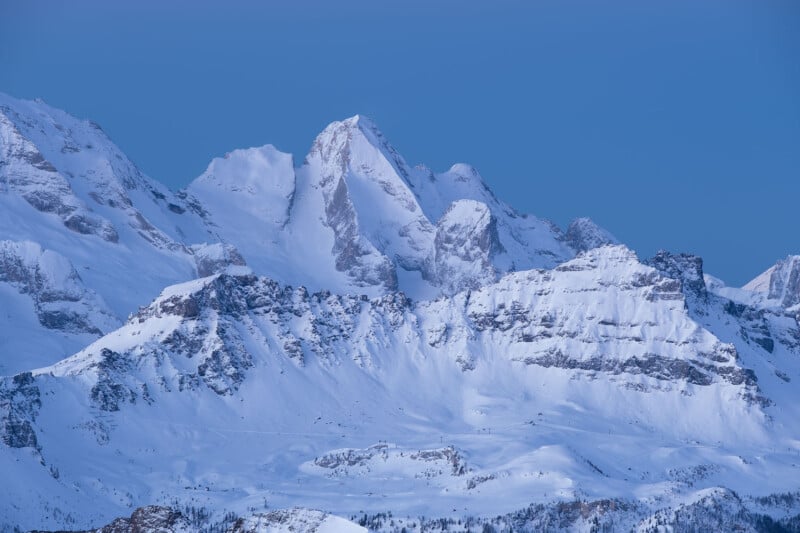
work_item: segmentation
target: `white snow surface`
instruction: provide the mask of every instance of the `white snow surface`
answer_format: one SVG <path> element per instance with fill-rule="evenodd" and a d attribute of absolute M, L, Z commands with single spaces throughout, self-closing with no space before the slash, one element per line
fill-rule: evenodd
<path fill-rule="evenodd" d="M 123 318 L 165 286 L 194 276 L 193 261 L 182 243 L 208 241 L 202 221 L 165 187 L 143 175 L 94 123 L 77 119 L 40 101 L 21 101 L 0 93 L 0 235 L 3 239 L 35 242 L 67 258 L 75 267 L 86 285 L 101 295 L 118 317 Z"/>
<path fill-rule="evenodd" d="M 784 308 L 794 308 L 800 310 L 800 255 L 793 255 L 780 261 L 744 286 L 743 289 L 764 294 L 770 304 Z"/>
<path fill-rule="evenodd" d="M 363 531 L 344 517 L 390 512 L 410 531 L 422 529 L 418 517 L 460 518 L 511 513 L 532 505 L 612 499 L 628 503 L 627 529 L 647 530 L 667 513 L 693 505 L 747 506 L 780 516 L 774 508 L 751 497 L 799 491 L 800 407 L 795 384 L 800 377 L 800 328 L 795 301 L 798 262 L 790 257 L 741 290 L 703 273 L 700 259 L 660 252 L 646 264 L 589 219 L 577 219 L 566 232 L 532 215 L 520 215 L 493 195 L 474 168 L 460 164 L 441 174 L 408 165 L 369 119 L 358 116 L 332 124 L 319 135 L 301 165 L 271 146 L 238 150 L 218 159 L 183 192 L 173 193 L 141 173 L 97 127 L 45 105 L 0 96 L 0 373 L 0 468 L 0 514 L 0 529 L 70 529 L 99 527 L 146 505 L 206 508 L 218 520 L 230 511 L 243 518 L 243 531 Z"/>
<path fill-rule="evenodd" d="M 705 308 L 708 329 L 692 318 L 678 283 L 639 263 L 634 253 L 620 246 L 594 249 L 553 270 L 512 273 L 493 284 L 449 298 L 413 303 L 398 294 L 371 299 L 295 290 L 249 274 L 220 274 L 171 287 L 119 329 L 56 365 L 35 371 L 32 378 L 41 402 L 32 421 L 41 451 L 9 448 L 2 467 L 19 475 L 20 483 L 3 495 L 3 511 L 27 527 L 57 527 L 67 513 L 83 527 L 126 514 L 127 507 L 177 500 L 244 514 L 249 507 L 305 505 L 342 516 L 391 510 L 402 516 L 504 513 L 538 502 L 611 497 L 675 502 L 701 488 L 719 486 L 762 494 L 796 489 L 798 412 L 791 388 L 773 372 L 778 366 L 795 378 L 800 367 L 782 344 L 773 354 L 774 368 L 748 342 L 723 343 L 718 334 L 736 338 L 715 304 Z M 758 369 L 759 385 L 742 381 L 744 365 Z M 47 520 L 31 510 L 54 509 Z"/>
<path fill-rule="evenodd" d="M 453 293 L 464 285 L 438 282 L 434 264 L 444 252 L 436 247 L 436 235 L 441 233 L 440 220 L 455 201 L 470 200 L 482 203 L 491 215 L 499 243 L 488 270 L 482 273 L 480 283 L 494 281 L 501 272 L 553 266 L 575 254 L 558 227 L 532 216 L 519 214 L 496 198 L 474 168 L 459 164 L 438 176 L 423 167 L 411 168 L 370 120 L 359 115 L 329 125 L 316 139 L 300 167 L 293 168 L 293 158 L 268 146 L 235 151 L 222 159 L 215 159 L 206 172 L 187 187 L 187 194 L 205 209 L 212 234 L 236 246 L 256 272 L 295 285 L 303 285 L 313 290 L 329 289 L 339 292 L 363 292 L 374 296 L 397 288 L 418 299 L 444 292 Z M 475 266 L 467 266 L 463 278 L 477 281 L 468 271 Z M 242 232 L 243 227 L 259 230 Z"/>

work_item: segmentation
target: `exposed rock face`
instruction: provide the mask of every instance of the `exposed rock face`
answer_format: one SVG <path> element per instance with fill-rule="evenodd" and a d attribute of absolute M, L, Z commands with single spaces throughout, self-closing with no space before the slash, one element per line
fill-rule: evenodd
<path fill-rule="evenodd" d="M 325 210 L 327 226 L 332 229 L 335 237 L 335 243 L 332 251 L 335 257 L 336 269 L 347 274 L 359 285 L 369 286 L 376 285 L 388 290 L 395 290 L 397 286 L 397 279 L 394 266 L 390 260 L 379 252 L 367 241 L 361 237 L 355 210 L 350 200 L 345 180 L 340 177 L 332 194 L 326 195 L 326 205 Z"/>
<path fill-rule="evenodd" d="M 462 290 L 475 288 L 495 280 L 497 273 L 492 262 L 496 255 L 505 251 L 499 240 L 497 230 L 497 222 L 485 204 L 470 200 L 461 200 L 452 204 L 439 221 L 437 225 L 429 277 L 437 286 L 443 287 L 446 293 L 453 294 Z"/>
<path fill-rule="evenodd" d="M 579 218 L 572 221 L 568 227 L 564 237 L 566 242 L 576 251 L 585 251 L 605 245 L 619 244 L 619 241 L 607 231 L 597 225 L 590 218 Z"/>
<path fill-rule="evenodd" d="M 0 378 L 0 437 L 5 445 L 14 448 L 33 448 L 38 450 L 39 446 L 33 425 L 41 405 L 40 392 L 31 373 L 27 372 L 15 376 L 11 378 Z"/>
<path fill-rule="evenodd" d="M 484 287 L 471 295 L 467 309 L 470 320 L 476 330 L 494 336 L 500 334 L 515 341 L 504 350 L 509 357 L 534 365 L 614 374 L 645 375 L 661 380 L 707 385 L 719 380 L 735 384 L 744 384 L 749 388 L 748 397 L 758 402 L 765 401 L 758 395 L 755 377 L 751 371 L 736 367 L 736 349 L 709 336 L 704 343 L 690 331 L 695 331 L 686 312 L 681 283 L 639 263 L 632 252 L 620 246 L 590 250 L 550 272 L 531 272 L 509 275 L 494 286 Z M 684 351 L 685 342 L 676 336 L 664 337 L 657 333 L 666 309 L 675 314 L 669 319 L 674 323 L 685 320 L 692 349 Z M 626 300 L 638 309 L 636 318 L 621 315 L 613 310 L 627 307 Z M 611 307 L 606 306 L 605 298 L 612 286 L 615 297 Z M 486 301 L 492 301 L 494 306 L 486 308 Z"/>
<path fill-rule="evenodd" d="M 793 307 L 800 303 L 800 256 L 791 256 L 786 259 L 777 263 L 774 268 L 770 277 L 769 286 L 768 298 L 779 301 L 781 306 L 785 308 Z"/>
<path fill-rule="evenodd" d="M 318 471 L 328 478 L 355 477 L 367 475 L 374 469 L 386 469 L 395 470 L 398 475 L 408 475 L 412 472 L 415 478 L 456 477 L 465 476 L 470 470 L 461 452 L 452 446 L 434 449 L 410 450 L 387 444 L 377 444 L 364 449 L 347 449 L 333 451 L 316 458 L 304 467 L 314 472 Z"/>
<path fill-rule="evenodd" d="M 409 187 L 408 178 L 411 171 L 400 156 L 371 122 L 363 117 L 357 116 L 344 121 L 331 124 L 317 137 L 306 159 L 306 170 L 310 177 L 310 185 L 321 190 L 326 216 L 326 225 L 333 230 L 335 241 L 336 267 L 360 282 L 370 285 L 380 284 L 390 290 L 397 289 L 395 264 L 408 270 L 420 269 L 430 246 L 433 229 Z"/>
<path fill-rule="evenodd" d="M 800 376 L 796 260 L 781 262 L 762 281 L 763 295 L 706 283 L 699 257 L 660 252 L 646 263 L 586 218 L 574 221 L 565 233 L 544 220 L 518 213 L 495 197 L 474 168 L 460 164 L 442 173 L 408 165 L 371 122 L 361 116 L 331 124 L 318 138 L 301 166 L 271 146 L 237 151 L 215 161 L 189 189 L 176 195 L 144 177 L 97 127 L 36 102 L 20 102 L 0 95 L 0 232 L 0 320 L 0 353 L 8 346 L 57 354 L 31 371 L 0 379 L 0 471 L 15 483 L 0 485 L 0 529 L 92 526 L 156 501 L 169 507 L 143 507 L 106 527 L 108 531 L 266 531 L 341 530 L 353 523 L 304 509 L 255 511 L 310 502 L 351 517 L 354 510 L 415 512 L 414 524 L 364 514 L 358 522 L 375 530 L 444 529 L 464 505 L 494 517 L 457 524 L 461 530 L 487 526 L 512 529 L 644 529 L 669 525 L 685 529 L 695 522 L 707 530 L 758 527 L 760 502 L 713 489 L 721 483 L 786 491 L 796 489 L 798 410 L 792 381 Z M 659 509 L 608 494 L 651 494 Z M 780 506 L 800 509 L 797 498 L 781 495 Z M 434 522 L 420 517 L 444 513 L 451 517 Z"/>
<path fill-rule="evenodd" d="M 38 211 L 58 217 L 65 228 L 82 235 L 94 236 L 111 243 L 119 242 L 122 223 L 154 246 L 166 248 L 180 248 L 174 239 L 158 228 L 134 205 L 133 196 L 148 195 L 151 201 L 164 203 L 163 208 L 184 211 L 180 201 L 163 187 L 150 181 L 118 150 L 95 124 L 81 121 L 39 102 L 20 102 L 4 97 L 0 105 L 0 172 L 0 193 L 17 195 Z"/>
<path fill-rule="evenodd" d="M 745 341 L 751 342 L 759 346 L 769 353 L 773 353 L 775 346 L 775 339 L 770 329 L 766 310 L 728 300 L 724 304 L 723 308 L 726 313 L 736 318 L 740 326 L 740 334 Z"/>
<path fill-rule="evenodd" d="M 224 272 L 230 267 L 234 267 L 238 266 L 242 267 L 246 266 L 246 262 L 239 252 L 233 245 L 220 243 L 208 245 L 197 245 L 190 247 L 195 261 L 198 277 L 205 277 Z"/>
<path fill-rule="evenodd" d="M 708 386 L 724 383 L 741 388 L 739 395 L 748 402 L 766 406 L 752 371 L 738 366 L 736 349 L 697 327 L 686 312 L 681 283 L 639 263 L 632 252 L 621 246 L 594 249 L 552 271 L 534 271 L 509 275 L 494 284 L 458 294 L 455 298 L 414 304 L 398 292 L 376 299 L 308 292 L 251 275 L 222 274 L 170 288 L 151 305 L 137 313 L 121 331 L 129 346 L 123 349 L 117 341 L 107 347 L 102 340 L 55 367 L 58 374 L 92 376 L 91 400 L 100 410 L 113 412 L 138 401 L 149 402 L 153 386 L 165 390 L 197 390 L 202 384 L 223 397 L 235 394 L 259 358 L 284 357 L 302 367 L 311 358 L 317 363 L 336 365 L 348 359 L 367 369 L 375 364 L 375 342 L 391 345 L 410 344 L 448 359 L 464 373 L 475 369 L 482 357 L 467 348 L 475 342 L 523 364 L 619 376 L 644 392 L 649 386 L 635 378 L 641 376 L 670 384 Z M 663 336 L 661 322 L 667 317 L 679 335 Z M 155 338 L 139 338 L 140 331 L 160 331 Z"/>
<path fill-rule="evenodd" d="M 189 519 L 176 509 L 162 506 L 145 506 L 135 510 L 129 518 L 119 518 L 107 525 L 93 531 L 90 533 L 142 533 L 146 532 L 175 533 L 191 531 L 192 529 Z"/>
<path fill-rule="evenodd" d="M 9 283 L 21 293 L 29 296 L 33 302 L 39 322 L 48 329 L 99 335 L 117 326 L 119 322 L 107 308 L 101 298 L 85 287 L 80 277 L 70 262 L 64 257 L 50 250 L 43 250 L 37 243 L 27 242 L 0 241 L 0 282 Z"/>
<path fill-rule="evenodd" d="M 140 400 L 150 401 L 149 387 L 157 386 L 167 390 L 196 390 L 203 384 L 219 395 L 231 395 L 240 387 L 254 361 L 251 336 L 243 334 L 241 325 L 270 339 L 264 348 L 276 346 L 280 352 L 301 367 L 309 356 L 329 361 L 335 353 L 349 351 L 352 358 L 364 364 L 369 360 L 369 351 L 365 343 L 378 336 L 385 336 L 402 323 L 411 305 L 401 294 L 393 294 L 371 301 L 356 297 L 337 296 L 326 292 L 310 294 L 303 288 L 283 287 L 270 280 L 250 275 L 224 274 L 190 283 L 188 291 L 165 295 L 133 316 L 126 327 L 135 338 L 141 328 L 155 327 L 162 322 L 174 324 L 174 317 L 180 321 L 160 334 L 156 344 L 147 343 L 147 348 L 135 342 L 126 350 L 113 350 L 96 343 L 62 365 L 72 373 L 87 373 L 94 376 L 91 397 L 94 404 L 103 411 L 117 411 L 126 403 L 133 404 Z M 156 384 L 142 380 L 139 374 L 146 368 L 163 375 Z M 354 339 L 362 320 L 369 320 L 375 329 Z"/>
<path fill-rule="evenodd" d="M 9 107 L 0 105 L 0 176 L 1 190 L 18 194 L 33 207 L 41 212 L 52 214 L 59 217 L 65 227 L 78 233 L 98 236 L 107 241 L 116 242 L 118 238 L 117 232 L 109 221 L 90 213 L 88 209 L 74 194 L 68 180 L 51 164 L 31 141 L 25 137 L 12 119 L 31 127 L 35 125 Z"/>
<path fill-rule="evenodd" d="M 702 257 L 689 254 L 674 254 L 662 249 L 652 258 L 643 262 L 653 267 L 665 276 L 681 281 L 682 292 L 688 298 L 707 300 L 708 294 L 704 278 Z"/>
<path fill-rule="evenodd" d="M 769 305 L 785 309 L 794 308 L 795 313 L 800 302 L 800 256 L 788 256 L 786 259 L 779 261 L 774 265 L 745 285 L 743 289 L 763 295 L 767 300 Z"/>

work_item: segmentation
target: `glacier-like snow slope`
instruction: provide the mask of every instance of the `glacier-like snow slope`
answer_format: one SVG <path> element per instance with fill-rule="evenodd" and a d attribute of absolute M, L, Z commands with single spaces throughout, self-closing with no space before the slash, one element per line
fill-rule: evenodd
<path fill-rule="evenodd" d="M 82 283 L 102 299 L 119 322 L 156 295 L 164 286 L 208 274 L 200 264 L 223 247 L 236 264 L 247 262 L 258 273 L 280 281 L 309 288 L 379 295 L 399 288 L 415 298 L 425 298 L 491 283 L 502 273 L 534 267 L 550 267 L 573 256 L 586 241 L 597 245 L 616 241 L 588 222 L 565 235 L 550 223 L 518 214 L 493 196 L 474 169 L 461 164 L 438 176 L 422 167 L 411 169 L 369 120 L 359 116 L 329 125 L 319 136 L 299 168 L 291 157 L 269 146 L 236 151 L 214 161 L 186 191 L 175 193 L 143 175 L 95 123 L 77 119 L 40 101 L 22 101 L 0 93 L 0 239 L 35 243 L 65 258 Z M 78 346 L 67 342 L 59 349 L 63 335 L 43 327 L 36 333 L 45 343 L 26 350 L 20 342 L 2 356 L 5 373 L 36 366 L 25 361 L 54 362 Z M 473 208 L 464 210 L 463 200 L 475 201 Z"/>
<path fill-rule="evenodd" d="M 800 256 L 794 255 L 778 262 L 744 286 L 744 290 L 756 293 L 766 299 L 765 305 L 800 311 Z"/>
<path fill-rule="evenodd" d="M 361 511 L 430 516 L 489 515 L 513 511 L 534 502 L 615 497 L 640 500 L 657 509 L 716 485 L 755 495 L 796 490 L 799 470 L 798 409 L 791 386 L 770 372 L 779 367 L 796 379 L 800 367 L 779 339 L 774 368 L 768 364 L 765 349 L 728 331 L 740 318 L 721 301 L 697 308 L 691 288 L 698 275 L 673 256 L 660 255 L 647 267 L 622 245 L 593 249 L 554 269 L 511 273 L 492 284 L 448 298 L 414 303 L 398 292 L 375 298 L 313 293 L 245 273 L 216 275 L 171 287 L 119 329 L 56 365 L 3 381 L 2 436 L 8 447 L 0 457 L 0 468 L 19 481 L 2 489 L 0 514 L 24 528 L 86 527 L 130 514 L 129 507 L 177 502 L 245 514 L 249 508 L 307 506 L 347 516 Z M 692 318 L 701 311 L 719 331 L 722 337 Z"/>
<path fill-rule="evenodd" d="M 98 296 L 74 301 L 75 305 L 87 307 L 85 315 L 113 315 L 115 327 L 140 305 L 156 295 L 166 285 L 196 277 L 195 263 L 183 241 L 202 242 L 209 240 L 202 220 L 166 188 L 144 176 L 94 123 L 77 119 L 40 101 L 24 101 L 0 94 L 0 239 L 22 243 L 36 243 L 46 250 L 44 257 L 61 257 L 59 263 L 49 262 L 52 275 L 84 286 L 87 292 Z M 14 337 L 2 355 L 0 364 L 5 370 L 31 368 L 34 361 L 55 361 L 65 355 L 64 349 L 75 344 L 63 338 L 62 327 L 49 328 L 37 310 L 41 327 L 12 328 L 9 322 L 3 322 L 3 330 Z M 43 302 L 33 290 L 23 288 L 17 280 L 18 287 L 38 311 Z M 93 327 L 82 328 L 86 334 L 106 333 L 110 328 L 98 323 Z M 35 321 L 30 312 L 21 310 L 14 320 Z M 35 331 L 34 339 L 26 344 L 29 335 Z"/>
<path fill-rule="evenodd" d="M 184 249 L 183 242 L 203 242 L 208 240 L 201 220 L 188 211 L 183 201 L 163 186 L 143 175 L 94 123 L 77 119 L 40 101 L 22 101 L 0 94 L 0 230 L 4 239 L 35 241 L 69 259 L 89 286 L 101 294 L 113 310 L 124 317 L 142 303 L 142 297 L 155 294 L 167 284 L 194 277 L 193 263 Z"/>
<path fill-rule="evenodd" d="M 269 146 L 235 151 L 217 159 L 187 188 L 187 194 L 206 210 L 214 235 L 236 246 L 256 272 L 291 284 L 343 292 L 362 292 L 375 296 L 398 288 L 416 299 L 450 293 L 497 280 L 498 276 L 509 271 L 551 267 L 574 256 L 576 251 L 617 241 L 585 218 L 566 235 L 552 224 L 530 215 L 520 215 L 493 195 L 474 168 L 458 164 L 438 175 L 423 167 L 411 168 L 371 121 L 359 115 L 328 126 L 314 142 L 302 165 L 296 168 L 292 157 Z M 255 231 L 240 231 L 241 227 L 259 228 Z"/>
<path fill-rule="evenodd" d="M 789 257 L 740 290 L 703 273 L 701 258 L 660 252 L 645 262 L 588 219 L 577 219 L 563 232 L 546 221 L 517 213 L 493 195 L 473 168 L 462 164 L 440 174 L 408 165 L 370 121 L 359 116 L 332 124 L 321 133 L 300 165 L 271 146 L 236 151 L 216 160 L 186 190 L 175 194 L 141 174 L 97 126 L 45 105 L 0 95 L 0 375 L 0 461 L 0 513 L 0 528 L 94 528 L 126 516 L 125 521 L 173 519 L 187 530 L 198 525 L 173 509 L 206 509 L 211 523 L 232 525 L 229 511 L 240 517 L 241 531 L 356 527 L 322 512 L 275 508 L 316 508 L 342 516 L 372 513 L 370 528 L 422 530 L 421 515 L 451 520 L 502 515 L 494 523 L 517 529 L 620 527 L 645 531 L 671 523 L 760 530 L 765 514 L 800 524 L 798 487 L 800 456 L 800 409 L 795 384 L 800 377 L 799 260 Z M 395 527 L 385 524 L 386 510 L 406 518 Z"/>
<path fill-rule="evenodd" d="M 2 294 L 2 327 L 0 334 L 0 375 L 10 375 L 63 358 L 102 335 L 119 327 L 121 321 L 109 310 L 100 296 L 85 287 L 79 275 L 68 259 L 50 250 L 44 250 L 35 242 L 0 241 L 0 290 Z"/>

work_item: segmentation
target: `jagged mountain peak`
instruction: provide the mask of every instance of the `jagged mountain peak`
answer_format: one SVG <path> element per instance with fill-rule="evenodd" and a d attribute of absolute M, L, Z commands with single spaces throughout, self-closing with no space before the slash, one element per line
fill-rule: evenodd
<path fill-rule="evenodd" d="M 187 191 L 206 209 L 216 211 L 217 217 L 232 217 L 231 209 L 245 212 L 264 223 L 262 230 L 270 230 L 269 226 L 281 226 L 286 224 L 289 215 L 288 211 L 295 191 L 295 178 L 294 161 L 292 155 L 280 151 L 270 144 L 259 147 L 234 150 L 212 160 L 205 171 L 187 187 Z M 211 221 L 217 225 L 225 224 L 223 220 Z"/>
<path fill-rule="evenodd" d="M 577 251 L 585 251 L 589 249 L 609 244 L 618 244 L 619 242 L 612 234 L 603 228 L 597 225 L 594 221 L 587 217 L 575 218 L 569 225 L 565 234 L 565 240 L 571 247 Z"/>
<path fill-rule="evenodd" d="M 459 177 L 458 181 L 467 181 L 471 178 L 474 178 L 483 181 L 477 169 L 473 166 L 469 164 L 465 163 L 454 163 L 447 171 L 452 174 Z"/>
<path fill-rule="evenodd" d="M 473 189 L 481 189 L 487 192 L 495 199 L 494 195 L 484 181 L 484 180 L 477 168 L 467 163 L 454 163 L 450 168 L 443 172 L 436 175 L 436 180 L 445 182 L 450 186 L 455 186 L 460 187 L 466 190 Z"/>
<path fill-rule="evenodd" d="M 746 284 L 742 289 L 764 294 L 768 300 L 777 303 L 780 307 L 791 308 L 800 304 L 800 255 L 789 255 Z"/>
<path fill-rule="evenodd" d="M 350 291 L 356 288 L 372 294 L 399 288 L 417 297 L 431 297 L 438 290 L 427 283 L 442 278 L 430 269 L 444 257 L 434 239 L 444 242 L 443 227 L 435 227 L 454 203 L 464 199 L 482 203 L 491 215 L 494 245 L 489 268 L 479 277 L 487 281 L 496 278 L 496 274 L 520 269 L 552 267 L 576 254 L 564 240 L 562 232 L 552 224 L 532 216 L 523 216 L 497 198 L 475 168 L 462 162 L 437 175 L 424 167 L 411 168 L 370 119 L 358 115 L 329 124 L 317 137 L 299 169 L 292 167 L 288 154 L 270 153 L 272 159 L 279 159 L 281 164 L 263 164 L 262 148 L 233 152 L 225 159 L 217 159 L 187 190 L 210 214 L 207 220 L 215 236 L 236 246 L 255 271 L 294 284 L 303 284 L 317 289 L 325 287 L 309 269 L 324 271 L 330 289 Z M 236 231 L 234 227 L 252 225 L 262 228 L 258 238 Z M 470 226 L 470 221 L 459 222 L 451 211 L 446 224 L 451 229 Z M 599 239 L 603 231 L 594 226 L 595 242 L 617 242 L 609 238 Z M 269 173 L 275 174 L 270 180 L 260 177 Z M 305 257 L 303 264 L 296 264 L 297 257 Z M 271 190 L 266 192 L 263 186 L 269 182 Z M 243 212 L 249 220 L 238 220 Z M 465 273 L 466 278 L 477 279 L 474 275 Z"/>
<path fill-rule="evenodd" d="M 188 189 L 174 195 L 140 175 L 142 187 L 125 185 L 123 173 L 89 165 L 117 150 L 94 126 L 30 102 L 0 114 L 0 230 L 7 232 L 0 241 L 0 352 L 55 353 L 62 361 L 32 359 L 19 375 L 0 378 L 0 471 L 14 481 L 0 486 L 0 529 L 89 528 L 124 515 L 111 529 L 168 527 L 179 521 L 188 529 L 272 529 L 339 530 L 344 525 L 315 512 L 274 510 L 299 504 L 317 506 L 347 516 L 364 513 L 361 523 L 376 531 L 473 528 L 482 525 L 458 511 L 492 518 L 493 527 L 538 529 L 592 520 L 626 512 L 630 522 L 604 524 L 626 529 L 668 523 L 648 511 L 700 500 L 704 509 L 723 499 L 758 507 L 751 490 L 781 493 L 773 503 L 797 510 L 797 455 L 800 330 L 796 313 L 778 308 L 794 290 L 798 260 L 790 258 L 770 269 L 764 292 L 776 297 L 743 302 L 723 299 L 724 286 L 705 281 L 700 257 L 662 252 L 645 262 L 588 219 L 577 219 L 564 234 L 547 221 L 520 214 L 494 196 L 476 169 L 461 163 L 438 175 L 423 167 L 410 169 L 370 120 L 358 116 L 333 123 L 321 133 L 302 165 L 270 145 L 240 150 L 215 159 Z M 80 209 L 119 230 L 117 242 L 76 232 L 64 222 Z M 80 130 L 95 139 L 91 150 L 76 140 L 74 153 L 63 143 Z M 193 233 L 175 230 L 188 217 L 199 222 Z M 60 200 L 48 212 L 33 204 L 47 198 Z M 161 247 L 147 239 L 166 234 Z M 420 518 L 447 514 L 447 522 Z"/>
<path fill-rule="evenodd" d="M 439 286 L 443 287 L 447 293 L 451 294 L 467 289 L 472 289 L 493 281 L 497 275 L 497 271 L 492 262 L 495 257 L 505 251 L 499 238 L 497 228 L 497 221 L 486 204 L 477 200 L 455 200 L 437 223 L 433 252 L 426 274 Z"/>
<path fill-rule="evenodd" d="M 412 170 L 371 121 L 359 116 L 344 121 L 331 123 L 316 139 L 299 173 L 296 212 L 302 213 L 324 212 L 323 224 L 332 232 L 336 269 L 344 273 L 358 285 L 378 285 L 390 290 L 397 287 L 397 267 L 410 271 L 421 269 L 432 245 L 433 225 L 420 206 L 409 181 Z"/>
<path fill-rule="evenodd" d="M 62 110 L 52 107 L 40 99 L 20 100 L 0 92 L 0 114 L 4 115 L 20 135 L 35 145 L 42 155 L 54 168 L 66 174 L 70 180 L 79 177 L 90 182 L 99 194 L 112 194 L 123 198 L 125 190 L 140 189 L 147 191 L 159 186 L 142 174 L 135 164 L 117 148 L 102 128 L 94 121 L 78 118 Z M 91 177 L 75 171 L 81 167 L 91 171 Z"/>
<path fill-rule="evenodd" d="M 184 202 L 163 185 L 147 177 L 111 140 L 95 122 L 80 119 L 38 101 L 20 100 L 0 94 L 0 152 L 3 162 L 0 166 L 1 192 L 24 199 L 28 204 L 41 213 L 58 217 L 65 227 L 79 234 L 96 236 L 113 243 L 125 238 L 124 233 L 138 235 L 156 247 L 176 249 L 187 234 L 198 235 Z"/>
<path fill-rule="evenodd" d="M 69 260 L 89 287 L 99 293 L 120 319 L 135 309 L 142 294 L 152 296 L 167 283 L 173 283 L 192 276 L 194 271 L 193 259 L 184 243 L 205 242 L 209 236 L 201 221 L 183 199 L 142 173 L 94 122 L 82 120 L 39 101 L 20 100 L 0 94 L 0 233 L 7 239 L 38 242 Z M 119 287 L 128 285 L 135 278 L 142 293 L 120 291 Z"/>
<path fill-rule="evenodd" d="M 349 130 L 353 133 L 359 133 L 367 138 L 373 145 L 393 151 L 394 149 L 376 123 L 373 119 L 361 114 L 356 114 L 345 119 L 332 122 L 324 129 L 321 135 L 323 135 L 330 130 L 344 128 Z"/>
<path fill-rule="evenodd" d="M 664 275 L 681 281 L 684 294 L 688 297 L 706 299 L 708 294 L 703 267 L 703 261 L 701 257 L 685 253 L 675 254 L 662 249 L 658 251 L 654 257 L 644 261 L 644 263 L 655 268 Z"/>
<path fill-rule="evenodd" d="M 440 173 L 435 173 L 426 167 L 422 166 L 415 168 L 409 179 L 413 190 L 428 217 L 433 221 L 438 221 L 454 201 L 465 199 L 480 201 L 486 204 L 499 215 L 501 212 L 513 217 L 518 215 L 513 209 L 499 201 L 484 180 L 479 172 L 474 166 L 464 163 L 455 163 L 447 170 Z"/>
<path fill-rule="evenodd" d="M 325 174 L 340 176 L 346 173 L 348 169 L 352 171 L 383 175 L 394 173 L 407 183 L 412 170 L 402 157 L 386 138 L 373 121 L 361 115 L 356 115 L 345 120 L 332 122 L 317 136 L 305 161 L 319 158 L 324 168 Z"/>
<path fill-rule="evenodd" d="M 340 123 L 349 127 L 361 129 L 363 131 L 372 131 L 381 136 L 382 134 L 373 120 L 365 115 L 360 114 L 356 114 L 352 116 L 339 121 L 334 121 L 332 124 Z"/>

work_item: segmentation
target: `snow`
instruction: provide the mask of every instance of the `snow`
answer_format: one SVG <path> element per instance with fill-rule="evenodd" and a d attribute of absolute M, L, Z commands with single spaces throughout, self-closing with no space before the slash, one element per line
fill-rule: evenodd
<path fill-rule="evenodd" d="M 0 187 L 0 373 L 18 375 L 0 380 L 0 476 L 15 481 L 0 486 L 0 528 L 96 528 L 147 504 L 205 507 L 217 521 L 230 511 L 255 531 L 363 531 L 344 517 L 390 512 L 404 528 L 421 530 L 421 517 L 492 517 L 528 508 L 616 498 L 627 504 L 626 529 L 653 524 L 665 513 L 695 505 L 774 510 L 750 497 L 799 490 L 800 408 L 795 387 L 800 375 L 800 327 L 792 306 L 794 262 L 784 261 L 741 290 L 728 287 L 700 269 L 665 274 L 656 260 L 646 263 L 588 219 L 578 219 L 566 234 L 545 220 L 519 214 L 494 196 L 474 168 L 460 164 L 441 174 L 409 166 L 369 120 L 359 116 L 332 124 L 320 134 L 301 165 L 271 145 L 236 151 L 215 160 L 185 192 L 173 193 L 140 173 L 97 127 L 39 103 L 0 97 Z M 97 327 L 97 332 L 53 329 L 40 317 L 50 311 L 74 313 Z M 27 196 L 55 191 L 61 207 L 39 210 Z M 85 234 L 64 223 L 75 212 L 98 222 Z M 681 255 L 676 269 L 699 264 Z M 773 298 L 772 278 L 782 272 Z M 735 505 L 730 490 L 743 496 Z"/>
<path fill-rule="evenodd" d="M 767 294 L 769 291 L 770 279 L 776 267 L 774 266 L 768 269 L 758 276 L 743 286 L 742 289 L 749 291 Z"/>
<path fill-rule="evenodd" d="M 0 94 L 0 111 L 4 158 L 10 164 L 0 169 L 0 179 L 9 189 L 0 196 L 0 233 L 5 239 L 37 241 L 70 260 L 87 285 L 100 294 L 119 318 L 123 318 L 142 303 L 141 297 L 153 298 L 163 286 L 193 277 L 192 260 L 177 241 L 182 235 L 198 237 L 205 232 L 200 221 L 187 212 L 182 218 L 168 208 L 170 204 L 179 207 L 183 203 L 164 187 L 141 174 L 95 124 L 80 120 L 40 102 L 21 101 Z M 65 230 L 65 224 L 74 216 L 83 217 L 97 229 L 81 229 L 86 233 Z M 55 194 L 55 205 L 38 210 L 26 199 L 30 197 L 49 198 L 47 194 Z M 137 279 L 137 290 L 118 290 L 132 279 Z"/>
<path fill-rule="evenodd" d="M 796 431 L 795 411 L 771 412 L 771 423 L 762 407 L 745 399 L 746 386 L 727 382 L 722 371 L 707 385 L 696 385 L 678 377 L 660 378 L 641 373 L 595 371 L 529 364 L 520 359 L 553 352 L 554 346 L 582 360 L 645 357 L 648 352 L 690 362 L 721 347 L 718 338 L 691 319 L 679 294 L 653 292 L 667 283 L 622 246 L 594 249 L 552 271 L 513 272 L 492 285 L 454 297 L 398 308 L 381 298 L 369 301 L 286 291 L 270 282 L 217 275 L 171 287 L 121 329 L 60 364 L 37 371 L 44 395 L 36 426 L 49 429 L 39 437 L 48 462 L 58 468 L 62 479 L 85 479 L 78 484 L 108 518 L 122 514 L 104 494 L 128 493 L 131 504 L 197 501 L 212 508 L 242 511 L 265 498 L 275 507 L 309 506 L 348 516 L 361 511 L 433 516 L 467 508 L 472 514 L 496 514 L 555 499 L 654 496 L 682 497 L 693 487 L 720 484 L 738 491 L 755 485 L 777 491 L 794 489 L 792 461 L 800 450 L 783 439 Z M 210 389 L 217 379 L 182 390 L 180 384 L 210 360 L 216 350 L 230 350 L 234 361 L 237 345 L 253 356 L 252 365 L 221 370 L 228 376 L 241 369 L 244 380 L 221 395 Z M 104 347 L 131 359 L 113 381 L 138 395 L 135 404 L 123 399 L 117 410 L 91 415 L 91 393 L 102 374 Z M 544 317 L 557 325 L 557 334 L 527 342 L 519 339 Z M 269 297 L 242 316 L 233 303 L 239 289 L 247 302 L 258 294 Z M 182 300 L 199 302 L 199 312 L 186 318 L 170 313 Z M 173 346 L 178 330 L 200 349 L 185 354 Z M 283 345 L 290 338 L 301 339 L 303 357 L 301 363 Z M 447 339 L 433 345 L 423 332 L 443 329 Z M 443 451 L 456 451 L 465 469 L 456 471 Z M 245 283 L 217 304 L 221 287 Z M 352 467 L 325 458 L 362 457 Z M 786 424 L 786 435 L 776 442 L 776 424 Z M 480 326 L 482 316 L 491 316 L 492 327 Z M 151 400 L 145 401 L 140 393 L 146 383 Z M 128 465 L 123 473 L 115 470 L 121 460 Z M 737 361 L 720 364 L 735 369 Z"/>

